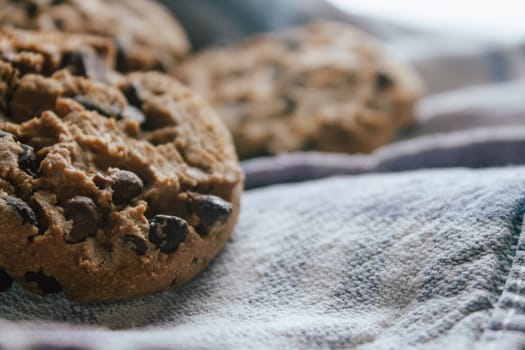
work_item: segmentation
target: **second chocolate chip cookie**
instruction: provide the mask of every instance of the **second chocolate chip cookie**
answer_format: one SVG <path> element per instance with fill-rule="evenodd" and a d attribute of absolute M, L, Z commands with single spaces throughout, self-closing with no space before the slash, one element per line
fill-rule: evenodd
<path fill-rule="evenodd" d="M 292 29 L 281 33 L 260 35 L 233 46 L 208 50 L 191 59 L 179 69 L 178 73 L 181 78 L 210 101 L 218 110 L 232 132 L 239 155 L 244 158 L 302 150 L 314 150 L 334 152 L 368 152 L 391 140 L 401 128 L 411 123 L 413 115 L 412 109 L 421 91 L 421 84 L 413 71 L 407 66 L 384 54 L 370 37 L 345 23 L 319 22 L 304 27 Z"/>

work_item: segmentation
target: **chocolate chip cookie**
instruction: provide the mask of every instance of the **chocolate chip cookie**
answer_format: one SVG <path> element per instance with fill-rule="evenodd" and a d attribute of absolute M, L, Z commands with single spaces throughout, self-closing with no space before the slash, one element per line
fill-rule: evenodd
<path fill-rule="evenodd" d="M 40 294 L 63 292 L 69 297 L 83 302 L 123 299 L 147 294 L 185 283 L 205 267 L 218 253 L 229 236 L 237 219 L 243 178 L 229 133 L 215 113 L 197 96 L 174 79 L 161 73 L 140 72 L 123 75 L 110 71 L 105 62 L 112 51 L 102 41 L 86 46 L 78 37 L 61 34 L 61 43 L 68 42 L 67 46 L 57 45 L 52 34 L 33 33 L 40 43 L 27 45 L 32 32 L 23 32 L 27 41 L 18 42 L 11 32 L 2 32 L 0 38 L 0 94 L 0 268 L 0 290 L 7 290 L 14 280 L 32 291 Z M 98 80 L 90 78 L 90 65 L 99 67 Z M 86 60 L 82 53 L 91 51 L 92 55 Z"/>
<path fill-rule="evenodd" d="M 0 24 L 8 24 L 20 28 L 77 33 L 95 34 L 111 38 L 115 41 L 117 49 L 116 61 L 118 70 L 123 71 L 146 70 L 153 69 L 171 71 L 177 64 L 189 51 L 189 43 L 183 29 L 169 11 L 159 4 L 151 0 L 59 0 L 22 0 L 18 1 L 0 0 Z"/>
<path fill-rule="evenodd" d="M 73 74 L 96 80 L 106 81 L 112 73 L 116 56 L 116 50 L 111 40 L 100 36 L 29 31 L 25 30 L 3 27 L 0 31 L 1 58 L 20 71 L 22 75 L 33 73 L 48 76 L 60 69 L 69 68 Z"/>
<path fill-rule="evenodd" d="M 330 22 L 320 22 L 280 33 L 261 35 L 247 40 L 235 46 L 211 49 L 196 56 L 183 65 L 177 75 L 211 102 L 219 112 L 232 132 L 239 155 L 243 158 L 301 150 L 314 150 L 334 152 L 369 152 L 392 139 L 398 130 L 412 121 L 412 108 L 421 92 L 421 84 L 411 69 L 381 52 L 375 42 L 364 34 L 346 24 Z"/>

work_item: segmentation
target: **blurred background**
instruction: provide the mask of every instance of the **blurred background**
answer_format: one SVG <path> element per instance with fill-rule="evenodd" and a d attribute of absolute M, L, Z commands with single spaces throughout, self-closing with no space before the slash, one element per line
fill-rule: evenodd
<path fill-rule="evenodd" d="M 374 17 L 380 19 L 394 21 L 419 28 L 454 34 L 512 42 L 523 40 L 525 36 L 525 22 L 522 17 L 525 10 L 525 2 L 516 0 L 480 1 L 474 0 L 436 1 L 386 0 L 328 0 L 331 4 L 343 10 L 356 14 Z"/>
<path fill-rule="evenodd" d="M 255 160 L 244 163 L 245 171 L 250 175 L 254 186 L 264 183 L 269 173 L 275 174 L 277 169 L 283 169 L 281 177 L 273 176 L 272 181 L 291 181 L 324 174 L 401 170 L 418 168 L 459 166 L 480 167 L 525 164 L 525 100 L 525 2 L 513 0 L 483 1 L 470 0 L 440 1 L 388 0 L 203 0 L 183 1 L 161 0 L 173 10 L 186 29 L 196 51 L 211 46 L 231 43 L 258 32 L 276 31 L 318 19 L 329 19 L 351 23 L 376 38 L 386 50 L 399 59 L 413 65 L 425 84 L 425 94 L 416 107 L 416 120 L 414 126 L 402 134 L 392 144 L 384 146 L 370 158 L 371 168 L 363 167 L 359 157 L 317 157 L 313 155 L 288 156 L 282 160 Z M 305 163 L 311 164 L 312 172 L 305 171 Z M 260 171 L 262 180 L 253 180 Z M 300 171 L 293 172 L 294 163 Z"/>
<path fill-rule="evenodd" d="M 525 11 L 525 2 L 513 0 L 483 1 L 467 0 L 424 1 L 398 0 L 198 0 L 187 1 L 159 0 L 172 9 L 187 30 L 194 49 L 198 51 L 206 47 L 231 43 L 258 32 L 277 31 L 290 26 L 299 25 L 318 19 L 331 19 L 351 23 L 382 41 L 384 48 L 400 59 L 409 62 L 417 69 L 426 85 L 426 95 L 432 95 L 468 87 L 520 80 L 525 77 L 525 22 L 522 15 Z M 521 113 L 522 105 L 514 103 L 511 109 L 519 108 Z M 516 89 L 512 89 L 519 99 L 523 97 Z M 502 95 L 503 99 L 509 98 L 507 89 Z M 499 122 L 505 124 L 508 120 L 503 116 Z M 486 103 L 482 98 L 478 103 Z M 495 99 L 494 104 L 499 105 Z"/>
<path fill-rule="evenodd" d="M 427 84 L 427 93 L 431 94 L 468 86 L 518 79 L 525 76 L 525 24 L 522 17 L 525 9 L 525 2 L 513 0 L 483 1 L 465 0 L 450 1 L 372 0 L 203 0 L 182 1 L 160 0 L 172 9 L 184 26 L 196 51 L 209 46 L 227 44 L 258 32 L 277 31 L 287 27 L 303 24 L 316 19 L 330 19 L 352 23 L 382 41 L 386 49 L 402 59 L 411 62 L 418 70 Z"/>

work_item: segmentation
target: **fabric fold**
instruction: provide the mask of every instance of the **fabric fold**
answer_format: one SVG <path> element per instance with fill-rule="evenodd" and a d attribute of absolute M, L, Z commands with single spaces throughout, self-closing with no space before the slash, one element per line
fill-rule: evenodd
<path fill-rule="evenodd" d="M 456 132 L 432 134 L 402 141 L 385 146 L 371 155 L 359 155 L 331 154 L 311 152 L 285 154 L 275 157 L 261 158 L 245 161 L 241 164 L 247 176 L 245 186 L 249 189 L 279 183 L 297 182 L 343 174 L 359 174 L 383 172 L 395 172 L 419 169 L 459 167 L 481 168 L 525 164 L 525 155 L 522 150 L 525 146 L 525 125 L 508 127 L 491 127 L 465 130 Z"/>

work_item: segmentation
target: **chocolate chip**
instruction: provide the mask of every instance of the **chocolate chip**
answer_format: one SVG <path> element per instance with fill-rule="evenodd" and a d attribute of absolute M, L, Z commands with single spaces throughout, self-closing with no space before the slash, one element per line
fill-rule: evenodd
<path fill-rule="evenodd" d="M 126 86 L 122 89 L 122 92 L 126 98 L 129 104 L 140 109 L 142 109 L 142 105 L 143 103 L 139 95 L 138 90 L 135 84 L 134 85 L 133 83 Z"/>
<path fill-rule="evenodd" d="M 101 189 L 101 190 L 106 188 L 110 186 L 113 183 L 111 179 L 103 176 L 104 175 L 98 174 L 97 174 L 93 177 L 93 181 L 97 188 Z"/>
<path fill-rule="evenodd" d="M 10 206 L 20 217 L 23 225 L 27 223 L 34 226 L 38 226 L 37 219 L 35 213 L 31 207 L 27 203 L 20 199 L 16 197 L 11 196 L 7 196 L 5 199 L 6 204 Z"/>
<path fill-rule="evenodd" d="M 29 19 L 36 17 L 36 16 L 38 13 L 38 6 L 35 2 L 31 1 L 27 2 L 26 1 L 25 7 L 24 9 Z"/>
<path fill-rule="evenodd" d="M 205 195 L 194 193 L 189 193 L 189 199 L 188 208 L 190 212 L 195 212 L 200 219 L 201 224 L 207 227 L 210 227 L 217 223 L 224 224 L 229 218 L 232 212 L 232 208 L 231 204 L 216 196 L 212 195 Z"/>
<path fill-rule="evenodd" d="M 80 104 L 85 108 L 88 110 L 91 110 L 96 112 L 102 115 L 107 117 L 118 116 L 122 113 L 121 112 L 119 108 L 115 106 L 113 106 L 108 109 L 101 106 L 91 100 L 85 96 L 82 95 L 78 95 L 72 98 Z"/>
<path fill-rule="evenodd" d="M 104 116 L 110 117 L 109 113 L 104 109 L 94 102 L 85 97 L 85 96 L 78 95 L 73 97 L 74 100 L 80 104 L 85 108 L 88 110 L 95 111 Z"/>
<path fill-rule="evenodd" d="M 128 104 L 124 110 L 122 116 L 123 118 L 136 121 L 140 124 L 144 124 L 146 121 L 146 117 L 141 109 L 143 104 L 138 92 L 138 90 L 134 83 L 132 83 L 122 88 L 122 92 L 126 98 L 128 102 Z"/>
<path fill-rule="evenodd" d="M 385 73 L 379 71 L 376 75 L 376 88 L 381 91 L 389 88 L 393 85 L 393 81 L 392 78 Z"/>
<path fill-rule="evenodd" d="M 65 29 L 64 28 L 64 24 L 63 20 L 59 18 L 56 18 L 52 20 L 56 29 L 61 30 Z"/>
<path fill-rule="evenodd" d="M 45 275 L 43 272 L 39 271 L 40 272 L 26 272 L 25 277 L 26 282 L 32 282 L 36 283 L 39 288 L 45 293 L 58 293 L 62 291 L 62 288 L 58 281 L 53 277 Z"/>
<path fill-rule="evenodd" d="M 289 96 L 287 95 L 282 95 L 281 98 L 284 104 L 284 113 L 282 114 L 287 115 L 292 114 L 295 110 L 297 106 L 297 105 L 296 101 Z"/>
<path fill-rule="evenodd" d="M 38 224 L 38 235 L 42 235 L 43 234 L 48 230 L 49 226 L 49 219 L 46 213 L 46 211 L 42 202 L 39 198 L 35 196 L 35 197 L 32 198 L 31 205 L 35 212 Z M 34 239 L 34 236 L 33 236 L 29 238 L 30 241 Z"/>
<path fill-rule="evenodd" d="M 12 279 L 6 272 L 1 269 L 0 270 L 0 292 L 4 292 L 8 290 L 11 286 L 13 281 L 12 280 Z"/>
<path fill-rule="evenodd" d="M 66 3 L 66 1 L 64 0 L 52 0 L 50 4 L 51 6 L 55 6 L 60 5 Z"/>
<path fill-rule="evenodd" d="M 86 66 L 84 60 L 84 55 L 80 52 L 72 52 L 70 53 L 66 53 L 62 58 L 60 65 L 61 69 L 69 66 L 73 68 L 73 74 L 85 77 L 87 77 L 87 71 Z"/>
<path fill-rule="evenodd" d="M 82 51 L 77 51 L 65 54 L 62 59 L 60 66 L 63 68 L 69 66 L 73 68 L 73 74 L 93 79 L 99 81 L 105 81 L 106 77 L 106 68 L 104 64 L 101 60 L 93 50 L 84 50 Z"/>
<path fill-rule="evenodd" d="M 176 250 L 181 242 L 185 241 L 188 229 L 186 222 L 179 217 L 166 215 L 157 215 L 150 221 L 149 239 L 162 253 L 170 253 Z"/>
<path fill-rule="evenodd" d="M 38 167 L 39 169 L 37 158 L 33 148 L 27 145 L 23 144 L 22 147 L 23 151 L 18 158 L 18 163 L 21 169 L 30 175 L 34 177 L 38 176 Z"/>
<path fill-rule="evenodd" d="M 167 69 L 165 68 L 164 64 L 163 64 L 159 61 L 157 61 L 152 68 L 152 70 L 161 72 L 166 73 L 167 73 Z"/>
<path fill-rule="evenodd" d="M 115 41 L 116 55 L 116 69 L 121 72 L 126 71 L 127 67 L 126 62 L 126 58 L 125 49 L 121 41 L 121 40 L 116 39 Z"/>
<path fill-rule="evenodd" d="M 199 224 L 194 227 L 195 232 L 199 235 L 199 236 L 204 237 L 208 236 L 210 233 L 211 227 L 201 224 Z"/>
<path fill-rule="evenodd" d="M 143 189 L 143 183 L 141 179 L 133 172 L 124 170 L 120 170 L 112 175 L 112 179 L 113 183 L 111 187 L 113 191 L 113 195 L 112 197 L 114 203 L 121 204 L 129 201 L 141 193 Z"/>
<path fill-rule="evenodd" d="M 144 255 L 147 249 L 147 245 L 146 241 L 142 238 L 134 235 L 127 235 L 125 236 L 124 237 L 124 242 L 127 242 L 131 244 L 132 248 L 137 255 Z"/>
<path fill-rule="evenodd" d="M 99 217 L 96 204 L 94 202 L 91 198 L 82 196 L 76 196 L 69 199 L 63 204 L 65 218 L 73 221 L 73 226 L 66 240 L 69 243 L 78 243 L 83 241 L 88 237 L 95 236 L 98 228 L 99 221 Z"/>

